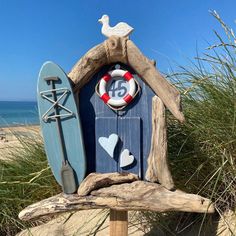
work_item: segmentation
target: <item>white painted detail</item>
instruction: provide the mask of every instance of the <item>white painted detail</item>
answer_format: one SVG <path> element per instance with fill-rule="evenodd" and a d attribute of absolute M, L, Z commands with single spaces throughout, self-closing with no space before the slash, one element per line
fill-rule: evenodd
<path fill-rule="evenodd" d="M 130 79 L 132 80 L 129 80 L 129 84 L 130 88 L 129 93 L 133 98 L 136 92 L 136 85 L 134 79 Z"/>
<path fill-rule="evenodd" d="M 116 69 L 108 72 L 109 73 L 111 77 L 123 77 L 124 75 L 127 71 L 125 70 L 120 69 Z"/>
<path fill-rule="evenodd" d="M 116 69 L 108 72 L 112 79 L 119 79 L 120 77 L 124 77 L 124 76 L 128 71 L 120 69 Z M 127 105 L 127 102 L 122 98 L 118 100 L 112 98 L 108 98 L 110 99 L 106 102 L 110 105 L 115 107 L 119 107 Z M 129 85 L 129 89 L 128 93 L 133 99 L 137 90 L 135 81 L 133 77 L 128 81 Z M 107 93 L 107 83 L 105 80 L 101 79 L 99 83 L 99 93 L 101 97 L 104 93 Z"/>
<path fill-rule="evenodd" d="M 134 162 L 134 156 L 132 155 L 130 155 L 130 151 L 128 149 L 124 149 L 121 154 L 120 157 L 120 168 L 122 168 L 126 167 L 130 165 Z"/>
<path fill-rule="evenodd" d="M 109 16 L 107 15 L 103 15 L 101 19 L 97 20 L 102 24 L 103 24 L 101 32 L 103 32 L 101 33 L 107 37 L 115 36 L 124 37 L 129 36 L 134 29 L 126 23 L 122 22 L 118 23 L 116 26 L 112 27 L 109 24 Z"/>
<path fill-rule="evenodd" d="M 98 141 L 99 143 L 108 154 L 113 158 L 114 158 L 114 151 L 116 146 L 118 142 L 119 137 L 118 136 L 118 135 L 114 133 L 112 134 L 107 138 L 108 137 L 99 137 Z"/>
<path fill-rule="evenodd" d="M 111 99 L 113 98 L 109 99 L 109 101 L 107 102 L 110 106 L 111 105 L 115 107 L 118 107 L 123 106 L 128 104 L 123 100 L 121 99 L 122 100 Z"/>
<path fill-rule="evenodd" d="M 105 93 L 106 93 L 106 88 L 107 82 L 105 80 L 101 80 L 99 86 L 99 92 L 101 95 Z"/>

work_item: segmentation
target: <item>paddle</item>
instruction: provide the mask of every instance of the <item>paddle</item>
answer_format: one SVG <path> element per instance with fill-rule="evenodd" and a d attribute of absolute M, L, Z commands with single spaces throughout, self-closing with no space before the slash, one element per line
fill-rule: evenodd
<path fill-rule="evenodd" d="M 56 124 L 57 128 L 59 141 L 61 150 L 61 159 L 62 161 L 61 174 L 62 188 L 64 193 L 68 194 L 73 193 L 77 190 L 75 176 L 74 177 L 74 172 L 68 161 L 67 155 L 64 142 L 64 138 L 61 123 L 61 119 L 58 107 L 57 96 L 56 91 L 55 82 L 59 80 L 59 78 L 57 77 L 48 77 L 44 80 L 50 85 L 51 83 L 52 87 L 52 94 L 54 102 L 55 102 L 53 108 L 54 106 Z"/>

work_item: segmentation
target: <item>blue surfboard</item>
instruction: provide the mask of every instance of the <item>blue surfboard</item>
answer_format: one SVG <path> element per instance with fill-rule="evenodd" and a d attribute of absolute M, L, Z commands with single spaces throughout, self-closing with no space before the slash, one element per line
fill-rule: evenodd
<path fill-rule="evenodd" d="M 43 64 L 39 74 L 37 90 L 38 108 L 39 110 L 40 124 L 43 136 L 45 149 L 48 161 L 55 178 L 60 185 L 63 185 L 61 175 L 62 162 L 61 153 L 61 144 L 58 132 L 58 128 L 56 120 L 59 116 L 60 120 L 60 127 L 63 134 L 63 143 L 66 154 L 66 158 L 69 164 L 72 167 L 77 187 L 85 177 L 86 169 L 86 160 L 83 141 L 81 125 L 76 103 L 75 102 L 70 82 L 66 74 L 59 66 L 50 61 Z M 48 83 L 47 78 L 57 78 L 53 82 L 54 88 Z M 54 111 L 56 105 L 58 112 Z M 56 100 L 52 99 L 56 97 Z"/>

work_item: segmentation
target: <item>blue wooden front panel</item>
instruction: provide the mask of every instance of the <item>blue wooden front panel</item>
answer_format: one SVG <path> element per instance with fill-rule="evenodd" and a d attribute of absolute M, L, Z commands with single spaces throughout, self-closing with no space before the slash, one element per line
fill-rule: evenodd
<path fill-rule="evenodd" d="M 118 171 L 121 172 L 126 172 L 138 174 L 140 178 L 141 176 L 142 169 L 141 150 L 142 146 L 140 142 L 141 141 L 140 137 L 141 129 L 141 122 L 140 118 L 136 117 L 121 118 L 119 117 L 117 122 L 118 126 L 118 134 L 120 138 L 119 149 L 119 156 L 120 158 L 120 154 L 124 149 L 128 149 L 130 152 L 130 154 L 134 156 L 134 161 L 131 165 L 124 168 L 120 168 L 120 159 L 119 157 L 118 166 Z"/>
<path fill-rule="evenodd" d="M 152 127 L 152 99 L 155 94 L 153 92 L 135 73 L 134 77 L 138 82 L 141 88 L 141 90 L 139 94 L 131 104 L 127 106 L 124 110 L 120 112 L 120 116 L 125 118 L 132 117 L 140 117 L 141 119 L 141 136 L 142 156 L 143 161 L 142 162 L 143 167 L 142 168 L 142 177 L 144 177 L 146 172 L 147 166 L 147 160 L 150 150 L 151 143 Z M 123 117 L 122 115 L 123 112 Z"/>
<path fill-rule="evenodd" d="M 141 141 L 140 135 L 141 129 L 140 130 L 141 124 L 140 118 L 137 117 L 133 118 L 122 118 L 118 117 L 108 118 L 102 117 L 100 118 L 96 118 L 95 126 L 96 140 L 96 151 L 95 166 L 96 172 L 102 173 L 113 172 L 128 172 L 137 174 L 141 177 L 142 160 L 141 159 L 141 145 L 140 141 Z M 104 137 L 108 138 L 113 133 L 119 135 L 119 140 L 117 144 L 115 149 L 113 158 L 107 153 L 98 141 L 100 137 Z M 130 155 L 133 155 L 135 159 L 132 164 L 124 168 L 120 168 L 120 155 L 124 149 L 128 149 L 130 151 Z"/>
<path fill-rule="evenodd" d="M 97 99 L 97 95 L 95 92 L 95 88 L 102 75 L 107 71 L 103 69 L 100 73 L 96 74 L 93 78 L 88 84 L 83 87 L 79 95 L 79 108 L 84 140 L 87 162 L 87 174 L 97 171 L 96 168 L 96 162 L 95 158 L 96 156 L 96 142 L 95 123 L 96 117 L 116 117 L 115 113 L 99 99 Z"/>
<path fill-rule="evenodd" d="M 110 118 L 105 118 L 97 117 L 95 123 L 96 149 L 95 167 L 96 171 L 96 172 L 103 173 L 112 172 L 116 172 L 118 171 L 117 164 L 118 163 L 117 148 L 115 150 L 113 159 L 104 149 L 98 141 L 99 137 L 105 137 L 107 138 L 113 133 L 117 134 L 117 119 L 116 117 Z"/>
<path fill-rule="evenodd" d="M 154 95 L 153 91 L 136 75 L 134 75 L 140 86 L 141 90 L 139 94 L 124 110 L 119 112 L 115 112 L 108 107 L 98 96 L 95 92 L 95 87 L 103 75 L 109 70 L 110 66 L 104 66 L 98 73 L 94 75 L 91 81 L 83 87 L 81 91 L 79 96 L 80 106 L 80 114 L 83 132 L 86 154 L 87 161 L 88 165 L 87 174 L 97 171 L 96 166 L 96 153 L 97 145 L 96 138 L 95 123 L 96 118 L 118 118 L 117 124 L 119 128 L 123 126 L 120 123 L 121 119 L 131 118 L 135 118 L 139 117 L 140 121 L 140 130 L 133 133 L 131 133 L 135 136 L 140 135 L 140 158 L 141 162 L 140 164 L 142 177 L 144 176 L 147 168 L 147 159 L 150 149 L 151 140 L 152 124 L 151 115 L 152 117 L 152 98 Z M 127 139 L 131 135 L 124 128 L 124 138 L 127 134 Z M 129 66 L 122 65 L 127 69 L 132 72 L 132 70 Z M 140 168 L 138 168 L 136 174 L 140 174 Z M 138 149 L 136 141 L 133 142 L 136 144 Z"/>

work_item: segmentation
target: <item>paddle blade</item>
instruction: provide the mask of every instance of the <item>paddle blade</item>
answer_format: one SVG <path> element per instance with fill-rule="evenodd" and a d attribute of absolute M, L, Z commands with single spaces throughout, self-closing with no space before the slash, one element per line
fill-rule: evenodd
<path fill-rule="evenodd" d="M 61 175 L 62 187 L 64 193 L 68 194 L 75 193 L 77 190 L 75 178 L 73 169 L 71 167 L 67 161 L 66 163 L 62 165 L 61 171 Z"/>

